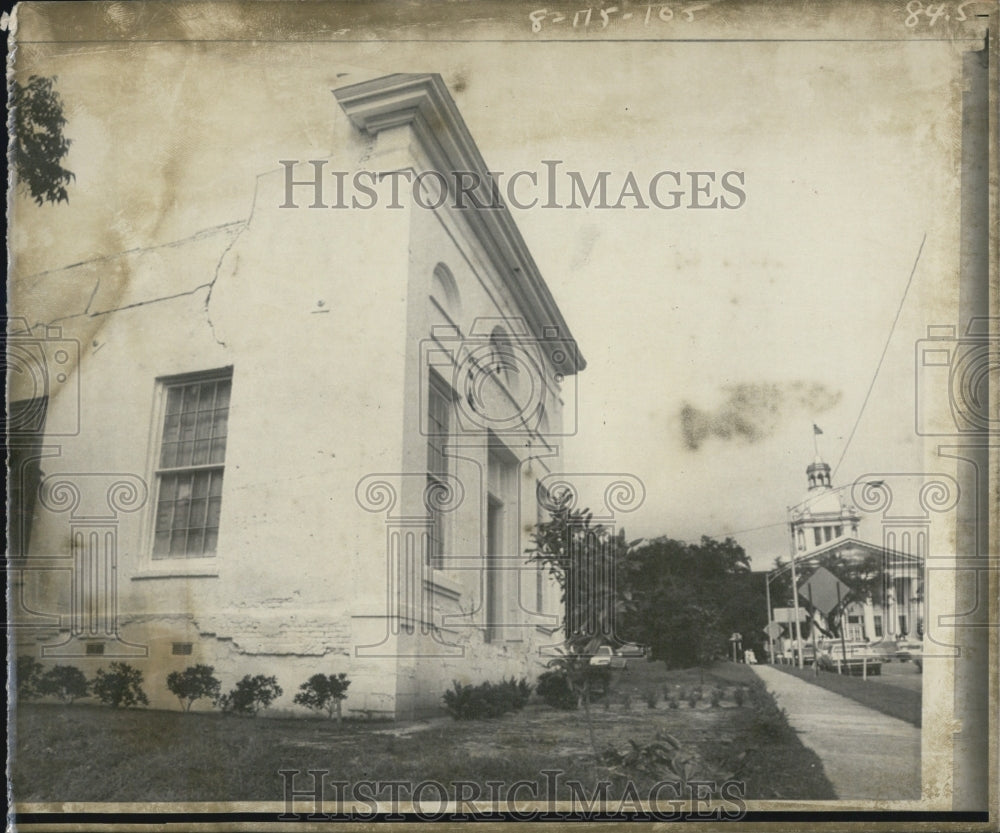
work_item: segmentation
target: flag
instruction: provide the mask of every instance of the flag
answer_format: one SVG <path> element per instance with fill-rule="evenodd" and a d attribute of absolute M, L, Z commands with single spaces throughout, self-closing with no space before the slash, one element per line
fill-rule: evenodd
<path fill-rule="evenodd" d="M 822 429 L 817 425 L 813 423 L 813 427 L 814 435 L 819 435 L 823 434 L 823 433 Z"/>

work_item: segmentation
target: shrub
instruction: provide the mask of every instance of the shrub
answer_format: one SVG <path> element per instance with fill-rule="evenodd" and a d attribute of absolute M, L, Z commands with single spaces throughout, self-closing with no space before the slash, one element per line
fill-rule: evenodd
<path fill-rule="evenodd" d="M 649 688 L 644 692 L 643 697 L 649 709 L 654 709 L 657 707 L 659 700 L 659 692 L 654 688 Z"/>
<path fill-rule="evenodd" d="M 87 696 L 90 686 L 83 672 L 74 666 L 58 665 L 45 672 L 37 681 L 37 693 L 46 696 L 53 696 L 65 703 L 70 704 L 75 700 Z"/>
<path fill-rule="evenodd" d="M 320 673 L 312 676 L 305 682 L 300 685 L 299 691 L 294 698 L 295 703 L 317 711 L 325 711 L 331 719 L 335 714 L 339 723 L 342 718 L 341 702 L 347 697 L 346 691 L 350 684 L 345 673 L 326 675 Z"/>
<path fill-rule="evenodd" d="M 538 679 L 536 691 L 547 705 L 562 710 L 576 710 L 579 704 L 577 695 L 573 690 L 567 674 L 559 669 L 543 672 Z"/>
<path fill-rule="evenodd" d="M 455 720 L 465 720 L 498 717 L 505 713 L 522 709 L 530 696 L 531 687 L 524 678 L 518 681 L 513 678 L 496 683 L 486 682 L 476 685 L 463 685 L 457 681 L 453 681 L 453 688 L 445 692 L 443 696 L 446 710 Z"/>
<path fill-rule="evenodd" d="M 91 687 L 96 697 L 103 703 L 109 704 L 114 708 L 140 705 L 148 705 L 148 699 L 142 688 L 143 673 L 127 663 L 111 662 L 108 671 L 98 669 Z"/>
<path fill-rule="evenodd" d="M 779 707 L 762 682 L 758 680 L 753 680 L 748 689 L 748 694 L 751 707 L 753 711 L 753 719 L 750 729 L 752 735 L 757 738 L 768 738 L 780 743 L 792 741 L 797 736 L 788 724 L 786 715 L 783 709 Z"/>
<path fill-rule="evenodd" d="M 677 699 L 671 696 L 667 701 L 669 709 L 679 709 L 679 703 Z"/>
<path fill-rule="evenodd" d="M 214 675 L 214 667 L 202 664 L 187 667 L 183 672 L 174 671 L 169 674 L 166 681 L 167 687 L 180 700 L 183 711 L 190 711 L 193 702 L 199 699 L 208 698 L 214 701 L 218 700 L 220 692 L 220 682 Z"/>
<path fill-rule="evenodd" d="M 218 698 L 217 703 L 224 711 L 242 715 L 255 716 L 262 709 L 266 709 L 276 699 L 282 695 L 283 691 L 274 676 L 257 675 L 252 677 L 248 674 L 243 677 L 230 692 Z"/>
<path fill-rule="evenodd" d="M 745 691 L 743 687 L 739 685 L 734 691 L 734 699 L 737 706 L 743 706 L 745 698 Z"/>
<path fill-rule="evenodd" d="M 17 658 L 16 664 L 17 694 L 19 698 L 24 699 L 34 698 L 39 695 L 39 684 L 43 676 L 44 668 L 35 658 L 29 655 L 22 655 Z"/>

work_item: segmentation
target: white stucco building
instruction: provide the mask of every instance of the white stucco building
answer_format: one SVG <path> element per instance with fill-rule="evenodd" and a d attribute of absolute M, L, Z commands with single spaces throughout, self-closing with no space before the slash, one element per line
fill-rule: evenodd
<path fill-rule="evenodd" d="M 247 181 L 248 216 L 173 243 L 104 257 L 59 270 L 60 285 L 75 287 L 55 300 L 48 290 L 54 273 L 18 279 L 10 375 L 14 556 L 12 611 L 19 652 L 93 671 L 117 658 L 141 667 L 153 706 L 177 707 L 164 682 L 168 672 L 197 663 L 213 665 L 225 691 L 243 674 L 274 674 L 283 688 L 282 709 L 310 674 L 346 671 L 352 681 L 344 712 L 403 717 L 434 710 L 451 682 L 535 676 L 542 667 L 541 649 L 558 641 L 559 590 L 522 556 L 540 512 L 535 491 L 557 461 L 562 435 L 572 432 L 575 375 L 585 363 L 508 210 L 454 199 L 419 199 L 459 170 L 488 182 L 487 167 L 439 75 L 392 75 L 337 89 L 329 107 L 336 154 L 327 160 L 287 160 Z M 376 172 L 364 182 L 377 194 L 372 208 L 336 206 L 335 186 L 351 183 L 359 170 Z"/>

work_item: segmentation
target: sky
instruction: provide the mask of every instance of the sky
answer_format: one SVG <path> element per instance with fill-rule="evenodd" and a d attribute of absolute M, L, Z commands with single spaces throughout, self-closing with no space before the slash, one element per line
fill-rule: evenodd
<path fill-rule="evenodd" d="M 604 170 L 619 185 L 630 171 L 641 184 L 660 171 L 742 171 L 747 201 L 737 210 L 514 209 L 515 220 L 589 364 L 577 383 L 578 432 L 564 442 L 568 471 L 632 473 L 646 486 L 643 506 L 620 520 L 631 537 L 664 535 L 689 540 L 732 533 L 760 569 L 787 551 L 786 507 L 803 499 L 816 438 L 840 485 L 871 472 L 922 472 L 928 448 L 914 430 L 916 344 L 929 325 L 956 322 L 960 74 L 959 50 L 948 41 L 884 42 L 593 43 L 271 43 L 19 44 L 17 73 L 57 75 L 73 143 L 65 165 L 76 174 L 68 204 L 40 206 L 15 197 L 10 244 L 16 278 L 119 251 L 175 240 L 248 215 L 256 174 L 277 168 L 279 159 L 313 159 L 331 154 L 336 87 L 391 72 L 441 72 L 491 171 L 544 171 L 544 160 L 558 160 L 588 181 Z"/>

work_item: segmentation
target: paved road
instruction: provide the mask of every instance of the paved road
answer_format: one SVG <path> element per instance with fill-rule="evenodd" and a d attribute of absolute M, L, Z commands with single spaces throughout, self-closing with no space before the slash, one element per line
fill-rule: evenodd
<path fill-rule="evenodd" d="M 818 755 L 839 799 L 872 799 L 893 800 L 920 798 L 920 729 L 904 721 L 879 713 L 843 696 L 831 692 L 765 665 L 751 665 L 752 670 L 760 677 L 788 717 L 790 725 L 797 731 L 802 742 Z"/>

